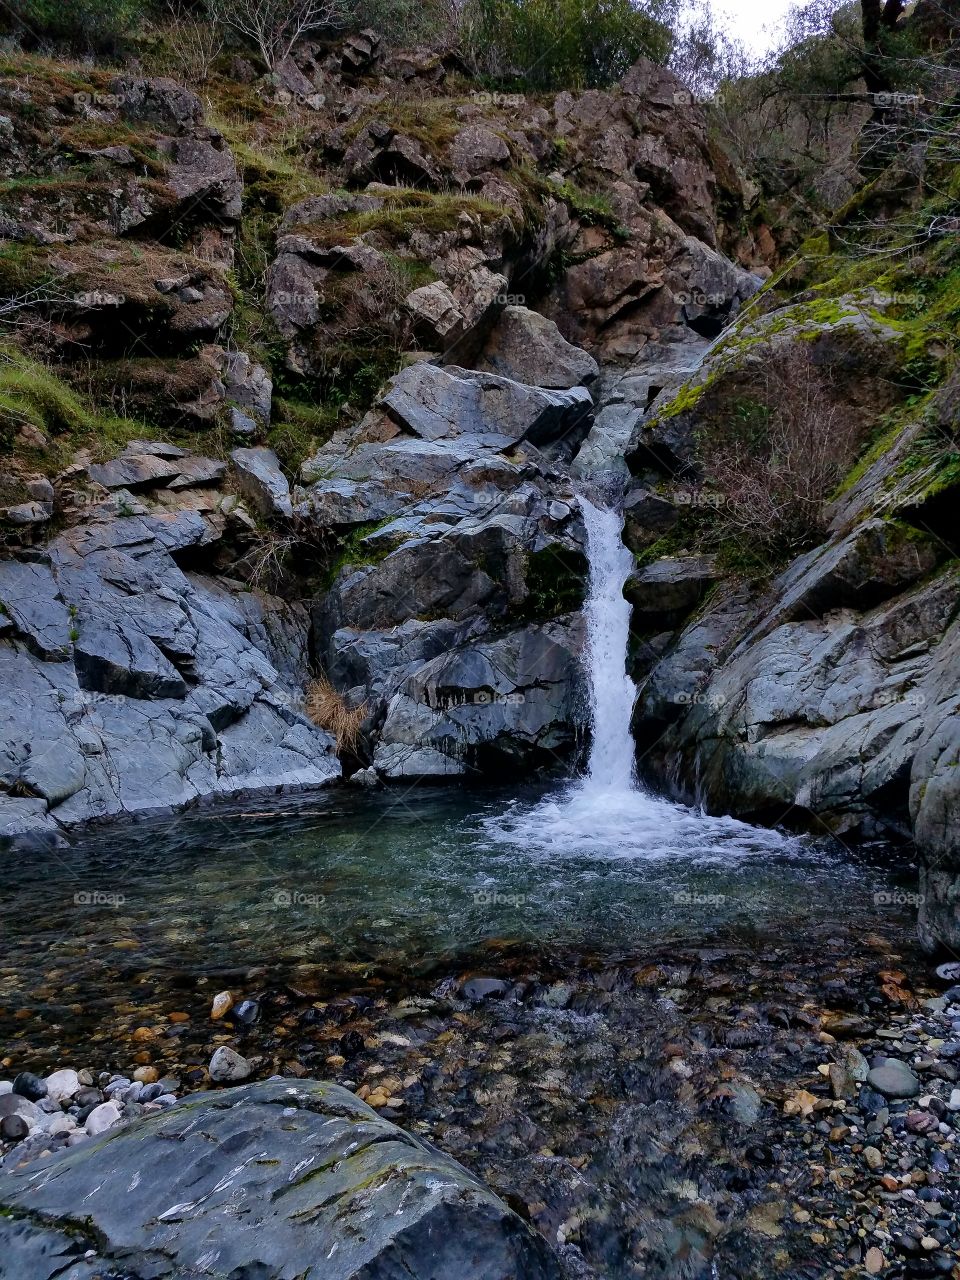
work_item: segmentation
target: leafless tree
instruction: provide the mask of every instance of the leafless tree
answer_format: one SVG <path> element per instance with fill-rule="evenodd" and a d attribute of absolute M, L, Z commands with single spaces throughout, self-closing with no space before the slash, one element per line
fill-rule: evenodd
<path fill-rule="evenodd" d="M 166 9 L 170 19 L 168 35 L 172 68 L 187 83 L 202 84 L 208 79 L 212 65 L 223 49 L 225 28 L 214 11 L 215 0 L 208 8 L 199 11 L 182 0 L 167 0 Z"/>
<path fill-rule="evenodd" d="M 255 45 L 263 60 L 271 71 L 288 57 L 298 42 L 311 33 L 343 26 L 345 11 L 342 0 L 211 0 L 211 11 L 215 21 L 232 30 Z"/>

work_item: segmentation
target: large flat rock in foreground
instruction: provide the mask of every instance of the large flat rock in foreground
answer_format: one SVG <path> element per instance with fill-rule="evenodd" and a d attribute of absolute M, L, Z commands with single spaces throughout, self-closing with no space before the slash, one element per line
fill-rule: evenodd
<path fill-rule="evenodd" d="M 215 1277 L 219 1280 L 514 1280 L 556 1280 L 558 1269 L 544 1242 L 498 1198 L 456 1162 L 387 1121 L 345 1089 L 326 1083 L 283 1079 L 204 1094 L 37 1165 L 0 1172 L 0 1276 L 5 1280 L 48 1280 L 68 1274 L 72 1280 L 118 1275 L 130 1280 L 163 1277 Z"/>

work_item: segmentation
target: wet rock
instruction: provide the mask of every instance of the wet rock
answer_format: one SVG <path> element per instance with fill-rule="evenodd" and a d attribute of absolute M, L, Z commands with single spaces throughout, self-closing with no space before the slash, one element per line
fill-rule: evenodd
<path fill-rule="evenodd" d="M 668 630 L 680 623 L 704 597 L 717 576 L 715 562 L 711 557 L 687 556 L 675 558 L 666 557 L 655 561 L 631 575 L 624 588 L 624 594 L 633 606 L 633 625 L 637 631 Z"/>
<path fill-rule="evenodd" d="M 888 1058 L 880 1065 L 870 1070 L 867 1077 L 867 1082 L 871 1087 L 888 1098 L 910 1098 L 918 1095 L 921 1087 L 920 1080 L 908 1065 L 896 1059 Z"/>
<path fill-rule="evenodd" d="M 30 1126 L 25 1118 L 19 1114 L 5 1115 L 0 1120 L 0 1140 L 14 1143 L 21 1142 L 28 1135 Z"/>
<path fill-rule="evenodd" d="M 232 994 L 228 991 L 217 993 L 212 1002 L 210 1016 L 212 1020 L 218 1020 L 224 1017 L 232 1007 L 233 1003 L 233 999 Z"/>
<path fill-rule="evenodd" d="M 37 1076 L 29 1072 L 22 1072 L 13 1079 L 12 1089 L 13 1093 L 32 1102 L 37 1102 L 44 1098 L 48 1095 L 48 1084 Z"/>
<path fill-rule="evenodd" d="M 244 1026 L 251 1026 L 260 1020 L 260 1004 L 253 1000 L 244 1000 L 232 1010 L 232 1016 L 234 1020 Z"/>
<path fill-rule="evenodd" d="M 37 1177 L 29 1167 L 0 1175 L 0 1251 L 28 1260 L 30 1280 L 48 1280 L 60 1273 L 68 1239 L 78 1230 L 89 1247 L 84 1266 L 145 1276 L 159 1253 L 183 1274 L 207 1266 L 212 1249 L 223 1274 L 251 1274 L 270 1280 L 311 1271 L 322 1256 L 327 1280 L 351 1280 L 399 1269 L 405 1274 L 455 1276 L 460 1280 L 499 1280 L 510 1274 L 529 1280 L 557 1280 L 559 1269 L 543 1242 L 506 1206 L 455 1162 L 386 1121 L 344 1089 L 308 1081 L 276 1081 L 193 1099 L 47 1161 Z M 236 1168 L 243 1170 L 242 1199 L 257 1212 L 236 1216 L 225 1211 L 237 1196 Z M 189 1202 L 196 1206 L 189 1215 L 171 1213 L 171 1207 Z M 116 1195 L 116 1187 L 138 1187 L 137 1197 Z M 362 1234 L 347 1224 L 362 1214 Z"/>
<path fill-rule="evenodd" d="M 491 978 L 477 977 L 469 979 L 462 984 L 461 991 L 466 999 L 477 1002 L 490 998 L 501 997 L 506 994 L 508 987 L 504 981 Z"/>

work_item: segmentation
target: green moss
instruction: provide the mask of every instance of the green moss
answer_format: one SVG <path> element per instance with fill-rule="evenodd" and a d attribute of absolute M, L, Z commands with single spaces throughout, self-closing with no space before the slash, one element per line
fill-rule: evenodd
<path fill-rule="evenodd" d="M 333 553 L 321 578 L 323 589 L 327 591 L 346 568 L 357 569 L 378 564 L 399 545 L 400 539 L 380 539 L 374 546 L 366 542 L 372 534 L 386 527 L 394 521 L 392 517 L 385 520 L 357 525 L 351 532 L 338 539 Z"/>
<path fill-rule="evenodd" d="M 588 566 L 582 553 L 563 547 L 547 547 L 527 555 L 525 579 L 528 594 L 521 607 L 514 611 L 514 616 L 525 621 L 549 619 L 581 609 L 585 598 Z"/>
<path fill-rule="evenodd" d="M 622 240 L 629 239 L 630 233 L 617 216 L 608 196 L 604 192 L 584 190 L 569 180 L 553 188 L 555 192 L 566 202 L 571 211 L 582 224 L 592 226 L 600 226 L 611 232 L 615 238 Z"/>
<path fill-rule="evenodd" d="M 421 231 L 434 234 L 455 230 L 463 213 L 477 215 L 489 221 L 504 216 L 504 207 L 484 199 L 459 193 L 435 193 L 412 189 L 400 189 L 385 198 L 384 206 L 377 210 L 347 213 L 339 217 L 307 226 L 303 230 L 314 243 L 329 247 L 348 242 L 360 236 L 373 234 L 394 244 L 408 240 L 411 235 Z"/>
<path fill-rule="evenodd" d="M 51 369 L 11 348 L 0 348 L 0 439 L 5 451 L 14 451 L 42 470 L 58 471 L 79 447 L 89 447 L 98 456 L 117 451 L 131 439 L 143 433 L 143 425 L 131 420 L 97 412 Z M 48 442 L 48 449 L 34 448 L 17 443 L 18 432 L 24 427 L 30 427 L 42 433 Z"/>
<path fill-rule="evenodd" d="M 267 436 L 267 442 L 287 469 L 296 473 L 301 463 L 329 439 L 337 427 L 339 415 L 339 405 L 331 402 L 314 403 L 298 399 L 274 397 L 272 423 Z"/>

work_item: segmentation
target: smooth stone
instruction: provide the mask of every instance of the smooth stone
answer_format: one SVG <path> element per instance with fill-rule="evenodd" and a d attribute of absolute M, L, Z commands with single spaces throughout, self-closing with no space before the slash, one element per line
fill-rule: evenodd
<path fill-rule="evenodd" d="M 43 1113 L 37 1104 L 18 1094 L 12 1092 L 0 1097 L 0 1118 L 12 1115 L 20 1115 L 32 1126 L 39 1124 L 43 1117 Z"/>
<path fill-rule="evenodd" d="M 78 1073 L 72 1069 L 66 1068 L 52 1072 L 45 1080 L 48 1096 L 57 1102 L 69 1101 L 77 1094 L 80 1088 L 80 1082 Z"/>
<path fill-rule="evenodd" d="M 121 1118 L 120 1106 L 113 1100 L 98 1105 L 87 1115 L 85 1126 L 86 1133 L 90 1136 L 95 1136 L 113 1127 Z"/>
<path fill-rule="evenodd" d="M 260 1019 L 260 1007 L 258 1002 L 253 1000 L 244 1000 L 233 1009 L 232 1015 L 234 1020 L 246 1026 L 252 1026 Z"/>
<path fill-rule="evenodd" d="M 219 1020 L 229 1011 L 233 1004 L 233 999 L 232 994 L 228 991 L 224 991 L 217 994 L 212 1001 L 210 1016 L 212 1020 Z"/>
<path fill-rule="evenodd" d="M 220 1045 L 212 1056 L 208 1069 L 211 1079 L 218 1083 L 236 1082 L 247 1079 L 251 1073 L 252 1069 L 249 1063 L 244 1057 L 228 1046 Z"/>
<path fill-rule="evenodd" d="M 0 1122 L 0 1139 L 7 1142 L 19 1142 L 26 1138 L 29 1132 L 30 1126 L 24 1117 L 18 1114 L 5 1115 Z"/>
<path fill-rule="evenodd" d="M 47 1085 L 42 1079 L 30 1072 L 22 1072 L 14 1078 L 12 1092 L 31 1101 L 36 1102 L 47 1095 Z"/>
<path fill-rule="evenodd" d="M 461 990 L 462 995 L 467 999 L 473 1001 L 478 1001 L 488 998 L 505 994 L 508 989 L 506 982 L 492 978 L 479 977 L 470 979 L 463 983 Z"/>
<path fill-rule="evenodd" d="M 888 1059 L 882 1064 L 871 1069 L 866 1080 L 869 1085 L 887 1098 L 910 1098 L 918 1095 L 921 1088 L 921 1082 L 908 1065 L 896 1059 Z"/>

